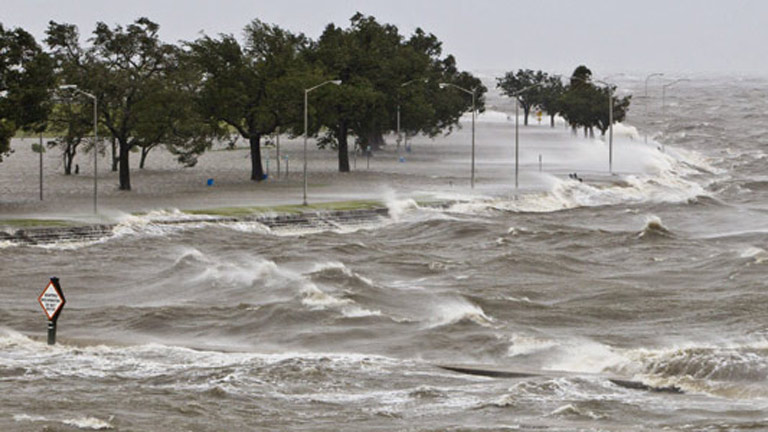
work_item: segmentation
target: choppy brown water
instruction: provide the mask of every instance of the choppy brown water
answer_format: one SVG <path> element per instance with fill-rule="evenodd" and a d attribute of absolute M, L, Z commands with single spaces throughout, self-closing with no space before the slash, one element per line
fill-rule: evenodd
<path fill-rule="evenodd" d="M 659 168 L 648 175 L 628 174 L 598 185 L 559 178 L 545 192 L 468 199 L 447 209 L 421 208 L 411 202 L 392 200 L 393 216 L 362 228 L 270 232 L 257 224 L 202 224 L 166 227 L 127 223 L 116 237 L 101 242 L 37 247 L 3 246 L 0 255 L 0 430 L 88 429 L 208 431 L 229 430 L 471 431 L 500 430 L 768 430 L 768 294 L 765 279 L 768 256 L 768 180 L 764 168 L 768 123 L 764 116 L 768 80 L 699 80 L 670 97 L 670 118 L 663 121 L 634 116 L 629 122 L 661 133 L 657 138 L 667 146 Z M 34 336 L 45 327 L 35 298 L 52 272 L 62 280 L 69 303 L 60 320 L 60 344 L 50 348 Z M 438 363 L 484 364 L 561 372 L 547 376 L 506 380 L 461 375 L 434 367 Z M 681 387 L 686 394 L 655 393 L 622 388 L 608 382 L 608 376 L 620 375 L 653 385 Z"/>

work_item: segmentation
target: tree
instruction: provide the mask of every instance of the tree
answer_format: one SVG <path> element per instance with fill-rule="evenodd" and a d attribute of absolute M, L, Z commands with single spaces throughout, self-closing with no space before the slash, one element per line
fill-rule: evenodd
<path fill-rule="evenodd" d="M 542 87 L 540 97 L 541 97 L 540 104 L 541 107 L 550 117 L 551 128 L 555 126 L 555 116 L 562 111 L 561 98 L 565 91 L 565 87 L 562 82 L 559 76 L 549 76 Z"/>
<path fill-rule="evenodd" d="M 49 91 L 54 86 L 53 64 L 50 58 L 40 47 L 29 33 L 20 28 L 6 30 L 0 23 L 0 161 L 11 152 L 10 140 L 18 129 L 42 131 L 50 109 Z"/>
<path fill-rule="evenodd" d="M 192 57 L 177 47 L 173 47 L 173 52 L 169 57 L 162 78 L 153 82 L 148 95 L 138 107 L 138 120 L 136 124 L 136 136 L 144 137 L 136 142 L 141 152 L 139 168 L 143 169 L 150 151 L 157 147 L 162 146 L 177 157 L 178 162 L 188 167 L 196 165 L 197 157 L 212 146 L 214 140 L 227 134 L 225 129 L 206 121 L 198 107 L 199 96 L 202 89 L 202 72 L 197 66 Z"/>
<path fill-rule="evenodd" d="M 414 76 L 423 76 L 424 82 L 414 86 L 408 86 L 402 105 L 403 128 L 410 135 L 421 133 L 431 137 L 447 131 L 449 133 L 465 112 L 471 108 L 471 98 L 462 92 L 448 91 L 439 87 L 439 83 L 451 83 L 470 90 L 476 89 L 475 107 L 478 112 L 484 112 L 484 94 L 488 91 L 479 79 L 466 72 L 462 72 L 457 69 L 455 58 L 451 55 L 442 58 L 442 44 L 434 35 L 425 33 L 417 28 L 411 38 L 405 42 L 407 50 L 403 50 L 400 58 L 406 63 L 419 65 L 417 70 L 410 72 Z"/>
<path fill-rule="evenodd" d="M 573 128 L 583 127 L 585 134 L 590 133 L 595 126 L 599 128 L 603 136 L 610 125 L 610 117 L 609 94 L 612 99 L 613 105 L 613 122 L 619 122 L 625 118 L 632 96 L 621 98 L 614 97 L 615 86 L 607 87 L 599 87 L 594 85 L 591 80 L 592 73 L 587 67 L 582 65 L 576 68 L 571 76 L 570 83 L 560 100 L 562 114 Z"/>
<path fill-rule="evenodd" d="M 436 37 L 419 29 L 407 40 L 399 34 L 397 27 L 377 22 L 375 18 L 357 13 L 351 19 L 349 28 L 343 29 L 330 24 L 325 29 L 311 54 L 313 61 L 326 76 L 341 79 L 343 84 L 338 88 L 328 89 L 325 97 L 318 95 L 313 104 L 314 132 L 318 131 L 321 125 L 327 127 L 327 132 L 319 141 L 320 146 L 332 146 L 338 149 L 339 167 L 340 172 L 349 172 L 348 137 L 354 135 L 359 146 L 377 148 L 384 144 L 382 135 L 396 129 L 397 105 L 401 107 L 402 128 L 409 134 L 421 132 L 433 135 L 452 127 L 469 107 L 472 101 L 465 95 L 438 89 L 439 82 L 447 82 L 477 90 L 476 106 L 482 111 L 484 104 L 483 95 L 486 90 L 478 80 L 467 73 L 457 71 L 453 56 L 442 57 L 441 43 Z M 414 83 L 406 87 L 401 86 L 408 82 Z"/>
<path fill-rule="evenodd" d="M 205 36 L 188 45 L 192 56 L 203 73 L 203 79 L 198 101 L 201 115 L 213 125 L 223 123 L 234 129 L 241 136 L 249 141 L 251 156 L 251 180 L 260 181 L 264 178 L 260 148 L 261 138 L 274 132 L 277 127 L 298 123 L 302 104 L 302 90 L 311 73 L 303 61 L 302 52 L 307 49 L 309 42 L 302 34 L 295 35 L 276 26 L 254 20 L 245 28 L 245 43 L 242 47 L 232 35 L 223 35 L 216 39 Z"/>
<path fill-rule="evenodd" d="M 79 146 L 84 142 L 85 137 L 89 136 L 93 130 L 92 108 L 76 103 L 72 100 L 66 101 L 62 101 L 54 107 L 49 117 L 49 123 L 48 130 L 53 132 L 57 135 L 54 140 L 47 143 L 49 148 L 59 147 L 62 152 L 64 175 L 71 175 L 73 163 Z M 87 151 L 96 151 L 92 144 Z"/>
<path fill-rule="evenodd" d="M 92 46 L 86 49 L 79 46 L 77 27 L 72 25 L 50 22 L 46 41 L 56 56 L 62 79 L 96 96 L 99 104 L 99 120 L 118 143 L 119 190 L 131 190 L 129 158 L 130 152 L 138 146 L 145 147 L 164 140 L 164 125 L 143 114 L 158 103 L 157 90 L 162 87 L 166 72 L 172 62 L 174 47 L 159 40 L 159 25 L 146 18 L 140 18 L 125 28 L 119 25 L 112 28 L 101 22 L 97 23 L 91 39 Z"/>
<path fill-rule="evenodd" d="M 542 104 L 543 98 L 543 87 L 549 82 L 549 78 L 547 74 L 541 71 L 534 71 L 530 69 L 520 69 L 516 72 L 507 72 L 504 77 L 497 79 L 497 88 L 501 89 L 503 94 L 510 97 L 517 97 L 524 112 L 524 125 L 528 126 L 528 118 L 531 109 Z M 520 94 L 519 91 L 529 88 Z"/>
<path fill-rule="evenodd" d="M 387 123 L 390 118 L 387 108 L 388 102 L 387 94 L 395 95 L 400 83 L 398 78 L 393 79 L 392 59 L 396 58 L 401 39 L 396 27 L 389 25 L 381 25 L 373 18 L 357 13 L 351 20 L 351 26 L 346 30 L 331 24 L 327 26 L 317 42 L 312 53 L 312 60 L 324 74 L 342 81 L 342 86 L 325 91 L 330 97 L 324 98 L 320 94 L 313 105 L 316 116 L 315 130 L 322 124 L 329 130 L 319 142 L 321 146 L 331 145 L 338 150 L 339 172 L 350 172 L 348 135 L 355 135 L 360 147 L 383 145 L 382 130 L 392 129 Z"/>
<path fill-rule="evenodd" d="M 631 94 L 620 99 L 614 95 L 616 87 L 612 85 L 610 88 L 606 87 L 601 87 L 598 91 L 599 96 L 598 99 L 602 99 L 602 103 L 598 100 L 594 101 L 595 113 L 594 111 L 595 120 L 595 124 L 604 136 L 610 125 L 610 108 L 608 100 L 609 94 L 613 101 L 613 122 L 616 123 L 624 120 L 628 111 L 631 99 Z"/>

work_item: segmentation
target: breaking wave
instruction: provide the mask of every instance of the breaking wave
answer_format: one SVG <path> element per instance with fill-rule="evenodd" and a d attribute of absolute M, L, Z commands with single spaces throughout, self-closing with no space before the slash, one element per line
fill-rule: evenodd
<path fill-rule="evenodd" d="M 661 219 L 657 216 L 651 215 L 646 217 L 646 220 L 644 228 L 637 235 L 638 238 L 648 239 L 652 238 L 665 237 L 671 237 L 672 233 L 663 225 Z"/>

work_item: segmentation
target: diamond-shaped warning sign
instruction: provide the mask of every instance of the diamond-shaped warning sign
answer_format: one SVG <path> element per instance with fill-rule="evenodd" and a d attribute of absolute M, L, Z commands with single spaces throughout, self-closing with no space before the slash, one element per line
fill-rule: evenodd
<path fill-rule="evenodd" d="M 60 312 L 66 301 L 59 287 L 57 287 L 54 281 L 50 281 L 38 298 L 38 301 L 49 320 L 54 320 Z"/>

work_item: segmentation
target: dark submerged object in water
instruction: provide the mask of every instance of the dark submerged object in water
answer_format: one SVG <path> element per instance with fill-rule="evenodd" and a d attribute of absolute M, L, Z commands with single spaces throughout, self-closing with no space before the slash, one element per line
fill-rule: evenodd
<path fill-rule="evenodd" d="M 456 365 L 436 365 L 441 369 L 464 374 L 489 377 L 494 378 L 523 378 L 552 375 L 561 375 L 562 372 L 543 373 L 535 372 L 509 370 L 503 369 Z M 630 389 L 636 390 L 665 393 L 683 394 L 683 390 L 676 386 L 670 386 L 658 387 L 649 385 L 641 382 L 618 378 L 607 377 L 608 381 L 618 386 Z"/>

